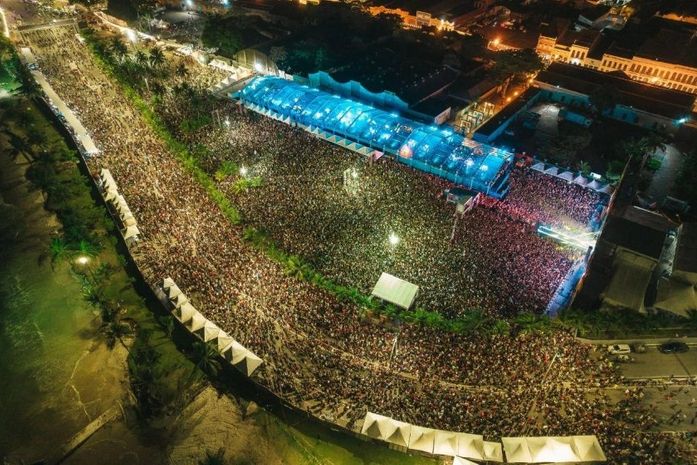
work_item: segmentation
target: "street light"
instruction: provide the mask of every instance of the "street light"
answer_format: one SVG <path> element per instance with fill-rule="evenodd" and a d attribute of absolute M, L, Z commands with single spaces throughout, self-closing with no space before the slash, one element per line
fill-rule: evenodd
<path fill-rule="evenodd" d="M 244 177 L 247 175 L 248 171 L 249 170 L 245 167 L 243 165 L 240 169 L 240 175 Z"/>
<path fill-rule="evenodd" d="M 76 260 L 76 264 L 77 263 L 81 265 L 86 265 L 89 261 L 89 257 L 82 255 L 83 256 L 79 256 Z"/>
<path fill-rule="evenodd" d="M 389 238 L 389 242 L 392 246 L 396 246 L 400 241 L 400 239 L 396 234 L 392 233 L 390 233 Z"/>
<path fill-rule="evenodd" d="M 230 127 L 230 123 L 231 125 L 229 118 L 226 117 L 225 121 L 225 125 L 228 127 Z"/>

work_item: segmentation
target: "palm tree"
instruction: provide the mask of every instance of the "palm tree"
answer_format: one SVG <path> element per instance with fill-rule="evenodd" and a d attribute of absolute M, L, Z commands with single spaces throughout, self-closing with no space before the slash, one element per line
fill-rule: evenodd
<path fill-rule="evenodd" d="M 189 76 L 189 72 L 187 68 L 184 64 L 180 62 L 177 66 L 175 70 L 175 74 L 182 79 L 184 79 Z"/>
<path fill-rule="evenodd" d="M 107 346 L 110 350 L 114 348 L 117 341 L 121 343 L 128 352 L 128 348 L 122 339 L 133 334 L 130 326 L 117 319 L 116 320 L 105 323 L 100 326 L 100 332 L 104 335 Z"/>
<path fill-rule="evenodd" d="M 216 346 L 212 343 L 207 343 L 200 341 L 196 341 L 192 347 L 193 351 L 192 354 L 195 364 L 192 374 L 192 379 L 198 369 L 209 375 L 215 377 L 221 369 L 221 365 L 219 359 L 219 354 Z"/>
<path fill-rule="evenodd" d="M 61 260 L 65 258 L 69 255 L 69 249 L 67 244 L 62 237 L 56 237 L 52 239 L 49 247 L 52 259 L 52 265 Z"/>
<path fill-rule="evenodd" d="M 150 66 L 148 55 L 141 50 L 136 51 L 134 59 L 137 64 L 144 68 Z"/>
<path fill-rule="evenodd" d="M 78 243 L 71 246 L 72 249 L 76 255 L 79 255 L 93 257 L 97 255 L 100 249 L 100 247 L 82 238 Z"/>
<path fill-rule="evenodd" d="M 158 47 L 153 47 L 150 51 L 150 57 L 149 57 L 151 65 L 155 68 L 159 68 L 165 61 L 165 57 L 163 51 Z"/>
<path fill-rule="evenodd" d="M 126 45 L 121 38 L 117 37 L 113 37 L 109 48 L 111 51 L 117 59 L 117 60 L 122 62 L 128 53 L 128 49 Z"/>
<path fill-rule="evenodd" d="M 587 175 L 591 172 L 591 168 L 589 163 L 583 160 L 578 163 L 578 170 L 585 175 Z"/>

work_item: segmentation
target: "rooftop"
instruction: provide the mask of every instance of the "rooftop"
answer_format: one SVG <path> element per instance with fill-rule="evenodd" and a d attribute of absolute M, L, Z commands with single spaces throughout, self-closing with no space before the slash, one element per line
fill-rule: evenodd
<path fill-rule="evenodd" d="M 652 258 L 658 261 L 660 257 L 667 232 L 676 228 L 677 225 L 660 214 L 634 206 L 630 206 L 614 214 L 609 217 L 601 235 L 601 240 L 614 244 Z"/>
<path fill-rule="evenodd" d="M 617 73 L 605 73 L 587 68 L 556 62 L 538 74 L 536 81 L 588 95 L 592 94 L 598 87 L 609 86 L 616 90 L 618 103 L 644 111 L 669 118 L 678 118 L 691 114 L 697 96 L 688 93 L 638 82 Z"/>

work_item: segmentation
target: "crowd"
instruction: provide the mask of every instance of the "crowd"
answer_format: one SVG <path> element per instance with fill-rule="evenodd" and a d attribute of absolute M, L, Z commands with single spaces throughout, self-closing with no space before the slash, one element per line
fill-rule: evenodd
<path fill-rule="evenodd" d="M 369 293 L 382 272 L 387 272 L 421 286 L 417 306 L 455 317 L 476 309 L 492 316 L 508 316 L 523 312 L 542 313 L 579 254 L 542 239 L 528 222 L 486 202 L 466 216 L 455 216 L 455 205 L 444 202 L 443 191 L 453 186 L 446 181 L 385 159 L 369 165 L 362 156 L 317 138 L 305 131 L 254 113 L 235 110 L 233 104 L 211 100 L 205 112 L 226 111 L 228 124 L 179 135 L 192 146 L 204 145 L 209 149 L 203 165 L 212 176 L 223 163 L 232 162 L 245 168 L 248 176 L 260 176 L 262 186 L 241 193 L 235 189 L 238 173 L 220 180 L 220 185 L 240 209 L 247 221 L 266 231 L 281 248 L 304 258 L 317 270 L 343 285 L 358 287 L 363 293 Z M 189 110 L 189 102 L 171 98 L 163 110 L 175 132 Z M 346 189 L 343 173 L 351 169 L 355 188 Z M 526 187 L 523 181 L 517 181 L 517 197 Z M 523 180 L 532 185 L 538 182 L 538 178 L 523 176 Z M 396 246 L 388 241 L 391 233 L 400 239 Z M 554 187 L 559 180 L 551 178 L 547 185 Z M 548 214 L 540 207 L 538 215 Z M 562 192 L 550 188 L 551 194 Z"/>
<path fill-rule="evenodd" d="M 154 287 L 165 275 L 173 278 L 201 312 L 265 361 L 256 380 L 292 404 L 350 428 L 369 410 L 424 426 L 482 434 L 495 441 L 502 435 L 597 434 L 612 464 L 664 463 L 666 446 L 672 459 L 689 453 L 673 436 L 642 432 L 651 424 L 651 414 L 640 403 L 629 408 L 608 398 L 604 387 L 620 381 L 613 364 L 598 356 L 593 347 L 580 343 L 563 330 L 540 334 L 513 333 L 495 336 L 461 336 L 405 323 L 396 329 L 362 318 L 360 310 L 307 282 L 288 276 L 282 267 L 243 240 L 241 227 L 233 227 L 208 195 L 176 160 L 119 89 L 98 67 L 88 50 L 79 43 L 70 29 L 59 27 L 25 33 L 43 72 L 90 132 L 104 154 L 89 160 L 92 173 L 108 167 L 139 222 L 141 240 L 131 253 L 146 279 Z M 529 228 L 487 207 L 479 207 L 469 216 L 459 219 L 452 246 L 464 260 L 453 265 L 453 277 L 461 264 L 473 259 L 470 271 L 481 273 L 516 294 L 487 295 L 493 288 L 482 290 L 482 296 L 493 301 L 509 298 L 511 310 L 519 299 L 542 300 L 528 285 L 547 293 L 553 286 L 543 271 L 548 267 L 569 265 L 569 257 L 551 254 L 553 246 L 534 240 Z M 284 196 L 303 202 L 296 189 L 284 191 L 283 180 L 298 178 L 318 189 L 322 184 L 315 170 L 325 169 L 321 161 L 335 149 L 282 126 L 267 124 L 255 116 L 243 115 L 238 120 L 247 121 L 256 147 L 232 146 L 254 161 L 261 176 L 276 163 L 288 171 L 264 179 L 266 184 L 276 186 L 277 194 L 264 193 L 266 203 L 282 202 Z M 412 176 L 402 169 L 383 164 L 361 168 L 367 185 L 382 182 L 381 170 L 398 179 L 411 179 L 415 190 L 435 199 L 444 185 L 436 180 Z M 341 209 L 365 203 L 376 208 L 400 193 L 416 199 L 407 189 L 393 192 L 366 186 L 371 195 L 336 204 L 334 215 L 341 219 Z M 423 205 L 432 205 L 434 218 L 449 217 L 449 208 L 434 201 L 423 204 L 402 203 L 405 218 Z M 353 254 L 364 249 L 374 233 L 383 236 L 388 230 L 371 229 L 360 235 L 351 227 Z M 290 152 L 287 145 L 280 149 L 269 147 L 269 139 L 290 145 L 283 135 L 297 137 L 304 150 Z M 336 234 L 342 231 L 322 231 L 322 209 L 314 209 L 302 221 L 315 220 L 315 227 L 324 235 Z M 318 160 L 304 168 L 285 160 L 303 156 L 306 151 L 315 153 L 299 160 Z M 395 263 L 410 261 L 398 250 L 384 256 Z M 325 180 L 324 194 L 343 188 L 334 180 Z M 289 245 L 298 242 L 290 222 L 286 224 Z M 526 270 L 528 276 L 512 277 L 505 274 L 517 269 Z M 254 204 L 250 195 L 240 198 L 244 209 Z M 362 217 L 347 213 L 344 221 L 349 225 Z M 449 246 L 449 226 L 435 230 L 447 233 L 442 246 Z M 417 230 L 426 234 L 433 227 L 429 220 Z M 266 157 L 271 150 L 281 150 L 283 157 Z M 497 271 L 481 270 L 477 267 L 511 267 Z M 389 223 L 389 230 L 400 232 L 400 223 Z M 487 244 L 477 238 L 482 236 L 497 243 Z M 403 242 L 421 240 L 416 234 Z M 341 166 L 352 166 L 348 156 Z"/>

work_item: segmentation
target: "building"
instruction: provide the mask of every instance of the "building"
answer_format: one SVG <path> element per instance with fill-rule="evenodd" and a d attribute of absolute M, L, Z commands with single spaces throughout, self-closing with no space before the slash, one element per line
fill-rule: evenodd
<path fill-rule="evenodd" d="M 623 73 L 608 73 L 563 63 L 553 63 L 545 70 L 539 73 L 535 79 L 535 86 L 542 90 L 542 99 L 559 102 L 568 106 L 591 107 L 590 95 L 603 88 L 613 90 L 616 106 L 604 114 L 609 117 L 652 130 L 661 130 L 674 133 L 686 126 L 694 126 L 690 118 L 697 99 L 695 95 L 632 80 Z"/>
<path fill-rule="evenodd" d="M 606 31 L 602 32 L 591 29 L 580 31 L 573 30 L 568 22 L 557 21 L 547 25 L 541 30 L 536 48 L 539 55 L 549 60 L 576 64 L 601 71 L 621 71 L 632 79 L 686 92 L 697 94 L 697 30 L 693 27 L 655 17 L 647 26 L 629 26 L 622 32 Z"/>
<path fill-rule="evenodd" d="M 401 19 L 404 26 L 415 28 L 431 27 L 441 30 L 451 31 L 468 22 L 475 15 L 485 13 L 488 2 L 481 1 L 478 3 L 472 0 L 442 0 L 438 1 L 424 0 L 374 0 L 367 10 L 373 15 L 386 14 L 398 15 Z M 477 7 L 476 3 L 484 6 Z"/>

